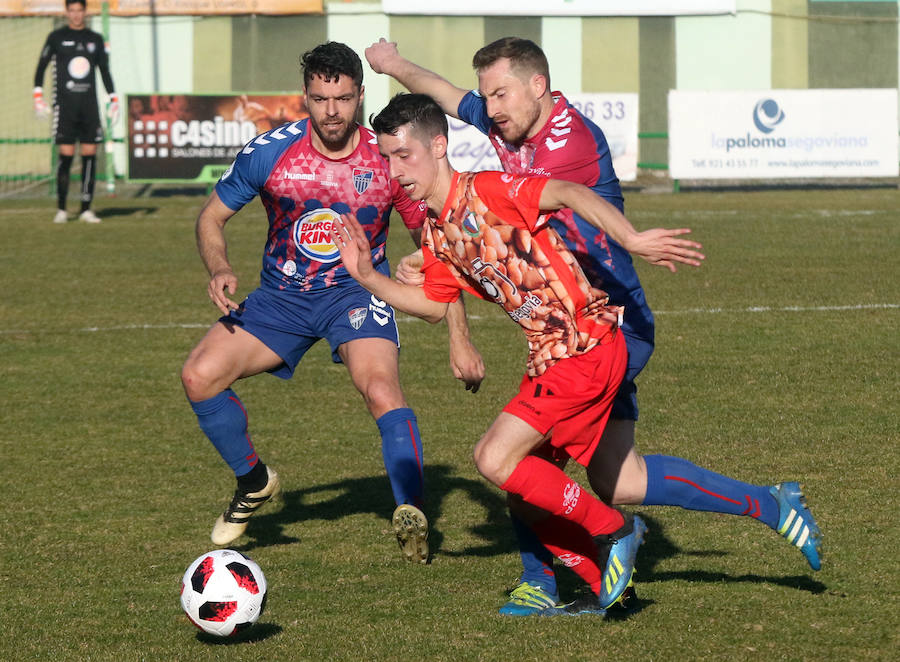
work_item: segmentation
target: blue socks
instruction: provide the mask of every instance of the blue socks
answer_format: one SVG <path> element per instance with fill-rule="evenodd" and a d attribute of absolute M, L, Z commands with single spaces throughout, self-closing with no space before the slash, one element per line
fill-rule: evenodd
<path fill-rule="evenodd" d="M 249 473 L 259 460 L 248 433 L 248 419 L 243 404 L 230 387 L 212 398 L 198 402 L 189 401 L 197 416 L 200 427 L 226 462 L 238 477 Z"/>
<path fill-rule="evenodd" d="M 399 408 L 386 413 L 376 420 L 382 439 L 382 454 L 396 504 L 407 503 L 421 508 L 423 504 L 424 486 L 422 444 L 415 414 L 411 408 Z"/>
<path fill-rule="evenodd" d="M 768 490 L 768 486 L 758 486 L 744 483 L 699 467 L 682 458 L 660 455 L 644 456 L 647 469 L 648 482 L 644 505 L 679 506 L 686 509 L 749 516 L 757 519 L 774 529 L 777 527 L 779 516 L 777 503 Z"/>
<path fill-rule="evenodd" d="M 540 541 L 535 532 L 524 522 L 510 511 L 510 517 L 519 547 L 523 570 L 520 581 L 539 586 L 552 595 L 556 595 L 558 591 L 556 579 L 553 569 L 553 555 Z"/>

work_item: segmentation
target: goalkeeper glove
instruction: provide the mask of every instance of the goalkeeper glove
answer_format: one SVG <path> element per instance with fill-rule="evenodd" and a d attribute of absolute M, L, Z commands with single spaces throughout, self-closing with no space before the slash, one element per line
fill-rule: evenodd
<path fill-rule="evenodd" d="M 43 119 L 49 115 L 49 110 L 43 98 L 43 92 L 41 87 L 35 87 L 33 91 L 33 105 L 36 118 Z"/>
<path fill-rule="evenodd" d="M 119 119 L 120 111 L 120 107 L 118 94 L 114 93 L 109 95 L 109 99 L 107 105 L 107 115 L 111 125 L 115 125 Z"/>

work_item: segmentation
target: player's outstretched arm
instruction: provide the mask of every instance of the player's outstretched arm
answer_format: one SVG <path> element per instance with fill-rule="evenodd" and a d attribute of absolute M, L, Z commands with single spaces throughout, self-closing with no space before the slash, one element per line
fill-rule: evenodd
<path fill-rule="evenodd" d="M 540 204 L 541 209 L 554 210 L 562 208 L 570 208 L 591 224 L 604 231 L 627 250 L 653 264 L 666 267 L 674 273 L 677 262 L 699 267 L 705 256 L 697 250 L 702 248 L 701 243 L 677 238 L 692 231 L 687 228 L 671 229 L 659 228 L 638 232 L 618 209 L 585 186 L 572 182 L 550 179 L 541 193 Z"/>
<path fill-rule="evenodd" d="M 477 392 L 485 376 L 485 366 L 481 354 L 471 341 L 462 293 L 459 298 L 448 306 L 446 317 L 448 327 L 450 364 L 454 376 L 465 384 L 465 388 L 473 393 Z"/>
<path fill-rule="evenodd" d="M 371 246 L 364 230 L 353 214 L 342 214 L 340 222 L 332 223 L 331 237 L 340 252 L 343 265 L 354 279 L 378 298 L 385 301 L 398 310 L 421 318 L 433 324 L 445 318 L 448 304 L 431 300 L 426 297 L 422 288 L 402 284 L 387 277 L 376 271 L 372 264 Z"/>
<path fill-rule="evenodd" d="M 392 77 L 413 93 L 425 94 L 432 97 L 445 113 L 457 118 L 459 103 L 468 91 L 456 86 L 437 74 L 417 65 L 400 55 L 396 43 L 381 38 L 365 50 L 365 56 L 369 64 L 376 73 L 383 73 Z"/>
<path fill-rule="evenodd" d="M 448 326 L 450 365 L 454 376 L 464 383 L 466 389 L 476 394 L 485 375 L 485 367 L 481 354 L 471 341 L 462 294 L 457 301 L 449 304 L 445 319 Z M 421 248 L 415 252 L 402 258 L 396 270 L 395 275 L 398 281 L 409 286 L 421 287 L 424 283 L 424 275 L 421 270 L 424 262 Z"/>
<path fill-rule="evenodd" d="M 229 298 L 226 293 L 234 295 L 237 289 L 238 281 L 227 258 L 227 246 L 224 233 L 224 225 L 236 213 L 225 205 L 214 190 L 210 196 L 201 211 L 196 222 L 195 231 L 199 253 L 211 277 L 208 286 L 208 296 L 223 314 L 238 308 L 238 304 Z"/>

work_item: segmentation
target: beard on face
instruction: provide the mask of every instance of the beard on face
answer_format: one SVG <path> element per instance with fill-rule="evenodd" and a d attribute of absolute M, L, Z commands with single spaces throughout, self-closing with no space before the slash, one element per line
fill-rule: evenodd
<path fill-rule="evenodd" d="M 506 142 L 512 144 L 519 144 L 523 142 L 533 130 L 537 128 L 535 125 L 540 117 L 541 111 L 541 105 L 536 99 L 528 108 L 524 109 L 521 118 L 515 118 L 507 116 L 508 124 L 500 130 L 501 135 Z"/>
<path fill-rule="evenodd" d="M 338 130 L 325 126 L 320 125 L 310 115 L 310 122 L 314 130 L 326 148 L 333 151 L 338 151 L 344 148 L 351 139 L 357 127 L 354 122 L 343 123 Z"/>

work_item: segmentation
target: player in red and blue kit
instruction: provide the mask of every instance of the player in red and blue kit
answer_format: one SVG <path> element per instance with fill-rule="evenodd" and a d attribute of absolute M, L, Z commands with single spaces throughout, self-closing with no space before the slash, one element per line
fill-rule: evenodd
<path fill-rule="evenodd" d="M 605 454 L 607 472 L 594 487 L 610 504 L 672 505 L 688 509 L 746 515 L 762 521 L 801 549 L 813 570 L 820 567 L 820 533 L 797 482 L 758 487 L 704 469 L 682 458 L 659 455 L 639 456 L 634 449 L 634 425 L 638 415 L 635 379 L 649 359 L 654 347 L 654 321 L 629 255 L 615 240 L 566 209 L 554 216 L 551 223 L 574 254 L 593 285 L 608 292 L 611 302 L 625 307 L 622 329 L 628 349 L 628 366 L 597 452 Z M 549 68 L 543 51 L 530 40 L 508 37 L 494 42 L 477 51 L 472 61 L 479 78 L 479 91 L 468 92 L 399 55 L 396 44 L 381 40 L 366 49 L 366 56 L 374 71 L 391 75 L 409 90 L 431 95 L 448 114 L 475 125 L 488 135 L 506 171 L 518 174 L 557 178 L 585 184 L 622 211 L 625 204 L 603 132 L 549 85 Z M 551 556 L 539 542 L 521 514 L 512 516 L 525 570 L 501 613 L 516 615 L 536 614 L 559 600 Z"/>
<path fill-rule="evenodd" d="M 367 230 L 373 259 L 381 273 L 390 273 L 385 251 L 391 208 L 395 208 L 417 240 L 425 216 L 424 205 L 413 203 L 390 176 L 371 132 L 355 123 L 363 93 L 361 60 L 348 46 L 331 41 L 303 55 L 302 61 L 309 118 L 267 131 L 246 144 L 219 182 L 196 222 L 200 254 L 210 274 L 209 296 L 224 314 L 187 358 L 182 373 L 183 385 L 201 428 L 237 476 L 237 489 L 230 505 L 215 523 L 211 538 L 217 545 L 227 545 L 244 533 L 251 515 L 281 489 L 278 474 L 261 461 L 248 434 L 245 408 L 231 387 L 235 380 L 265 372 L 289 379 L 308 348 L 324 337 L 330 344 L 334 362 L 343 362 L 381 432 L 384 460 L 397 506 L 392 520 L 405 558 L 420 562 L 427 561 L 427 521 L 421 510 L 424 496 L 422 446 L 415 415 L 406 402 L 400 387 L 398 361 L 399 337 L 393 309 L 361 288 L 346 271 L 330 235 L 331 225 L 343 213 L 354 213 Z M 265 208 L 269 223 L 259 286 L 239 305 L 228 297 L 236 291 L 237 279 L 228 262 L 223 228 L 228 219 L 258 195 Z"/>

